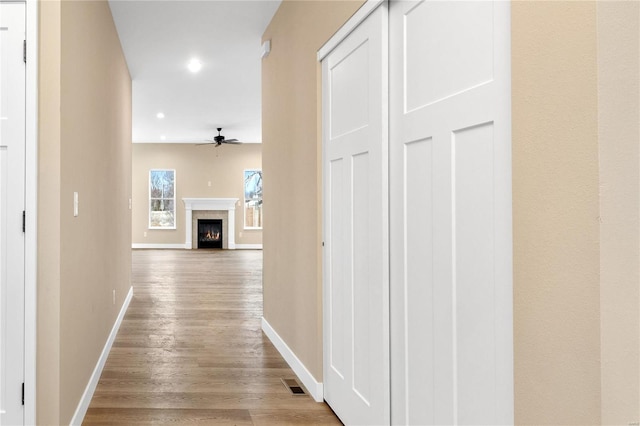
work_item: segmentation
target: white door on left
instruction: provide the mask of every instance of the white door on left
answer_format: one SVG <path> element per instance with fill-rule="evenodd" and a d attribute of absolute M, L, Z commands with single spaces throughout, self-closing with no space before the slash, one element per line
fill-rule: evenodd
<path fill-rule="evenodd" d="M 23 216 L 25 201 L 24 185 L 25 173 L 25 64 L 23 60 L 23 45 L 25 38 L 25 6 L 23 2 L 10 3 L 0 2 L 0 425 L 16 425 L 24 423 L 24 411 L 22 389 L 24 378 L 24 247 Z"/>
<path fill-rule="evenodd" d="M 387 106 L 382 101 L 387 91 L 386 57 L 387 41 L 387 7 L 383 3 L 323 59 L 323 117 L 324 239 L 324 384 L 324 398 L 346 425 L 382 425 L 390 423 L 388 233 L 387 137 L 386 128 Z"/>

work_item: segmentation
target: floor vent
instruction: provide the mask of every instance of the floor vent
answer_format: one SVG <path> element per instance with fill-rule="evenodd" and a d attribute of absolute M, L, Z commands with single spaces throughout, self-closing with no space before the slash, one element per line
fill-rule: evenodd
<path fill-rule="evenodd" d="M 287 389 L 294 395 L 304 395 L 306 394 L 304 388 L 298 383 L 296 379 L 281 379 L 282 382 Z"/>

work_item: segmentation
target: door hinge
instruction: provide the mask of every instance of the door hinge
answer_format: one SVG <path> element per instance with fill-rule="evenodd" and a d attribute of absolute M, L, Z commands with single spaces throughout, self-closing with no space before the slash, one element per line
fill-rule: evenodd
<path fill-rule="evenodd" d="M 22 404 L 24 407 L 25 393 L 25 385 L 26 384 L 22 383 Z"/>
<path fill-rule="evenodd" d="M 26 213 L 27 212 L 23 211 L 22 220 L 22 232 L 25 233 L 26 231 Z"/>
<path fill-rule="evenodd" d="M 23 60 L 25 64 L 26 62 L 26 53 L 27 49 L 26 44 L 26 40 L 24 40 L 23 43 Z"/>

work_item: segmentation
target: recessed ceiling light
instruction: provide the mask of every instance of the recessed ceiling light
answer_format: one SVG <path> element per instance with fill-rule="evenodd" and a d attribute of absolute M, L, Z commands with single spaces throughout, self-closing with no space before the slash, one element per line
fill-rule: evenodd
<path fill-rule="evenodd" d="M 160 112 L 158 113 L 157 114 L 157 118 L 159 119 L 161 119 L 165 118 L 165 114 L 161 112 Z"/>
<path fill-rule="evenodd" d="M 164 141 L 165 139 L 166 141 L 166 136 L 164 135 L 162 135 L 161 134 L 160 139 Z"/>
<path fill-rule="evenodd" d="M 201 70 L 202 66 L 202 64 L 199 60 L 194 58 L 188 63 L 188 68 L 191 72 L 195 73 Z"/>

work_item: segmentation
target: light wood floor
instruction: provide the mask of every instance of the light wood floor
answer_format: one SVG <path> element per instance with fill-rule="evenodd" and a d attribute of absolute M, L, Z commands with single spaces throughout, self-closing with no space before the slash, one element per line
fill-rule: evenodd
<path fill-rule="evenodd" d="M 83 424 L 87 425 L 108 424 L 214 424 L 237 425 L 342 424 L 325 403 L 315 403 L 310 396 L 292 396 L 281 382 L 280 378 L 294 378 L 294 374 L 270 342 L 261 332 L 260 321 L 262 314 L 262 251 L 243 250 L 133 250 L 133 277 L 134 295 L 104 369 Z"/>

